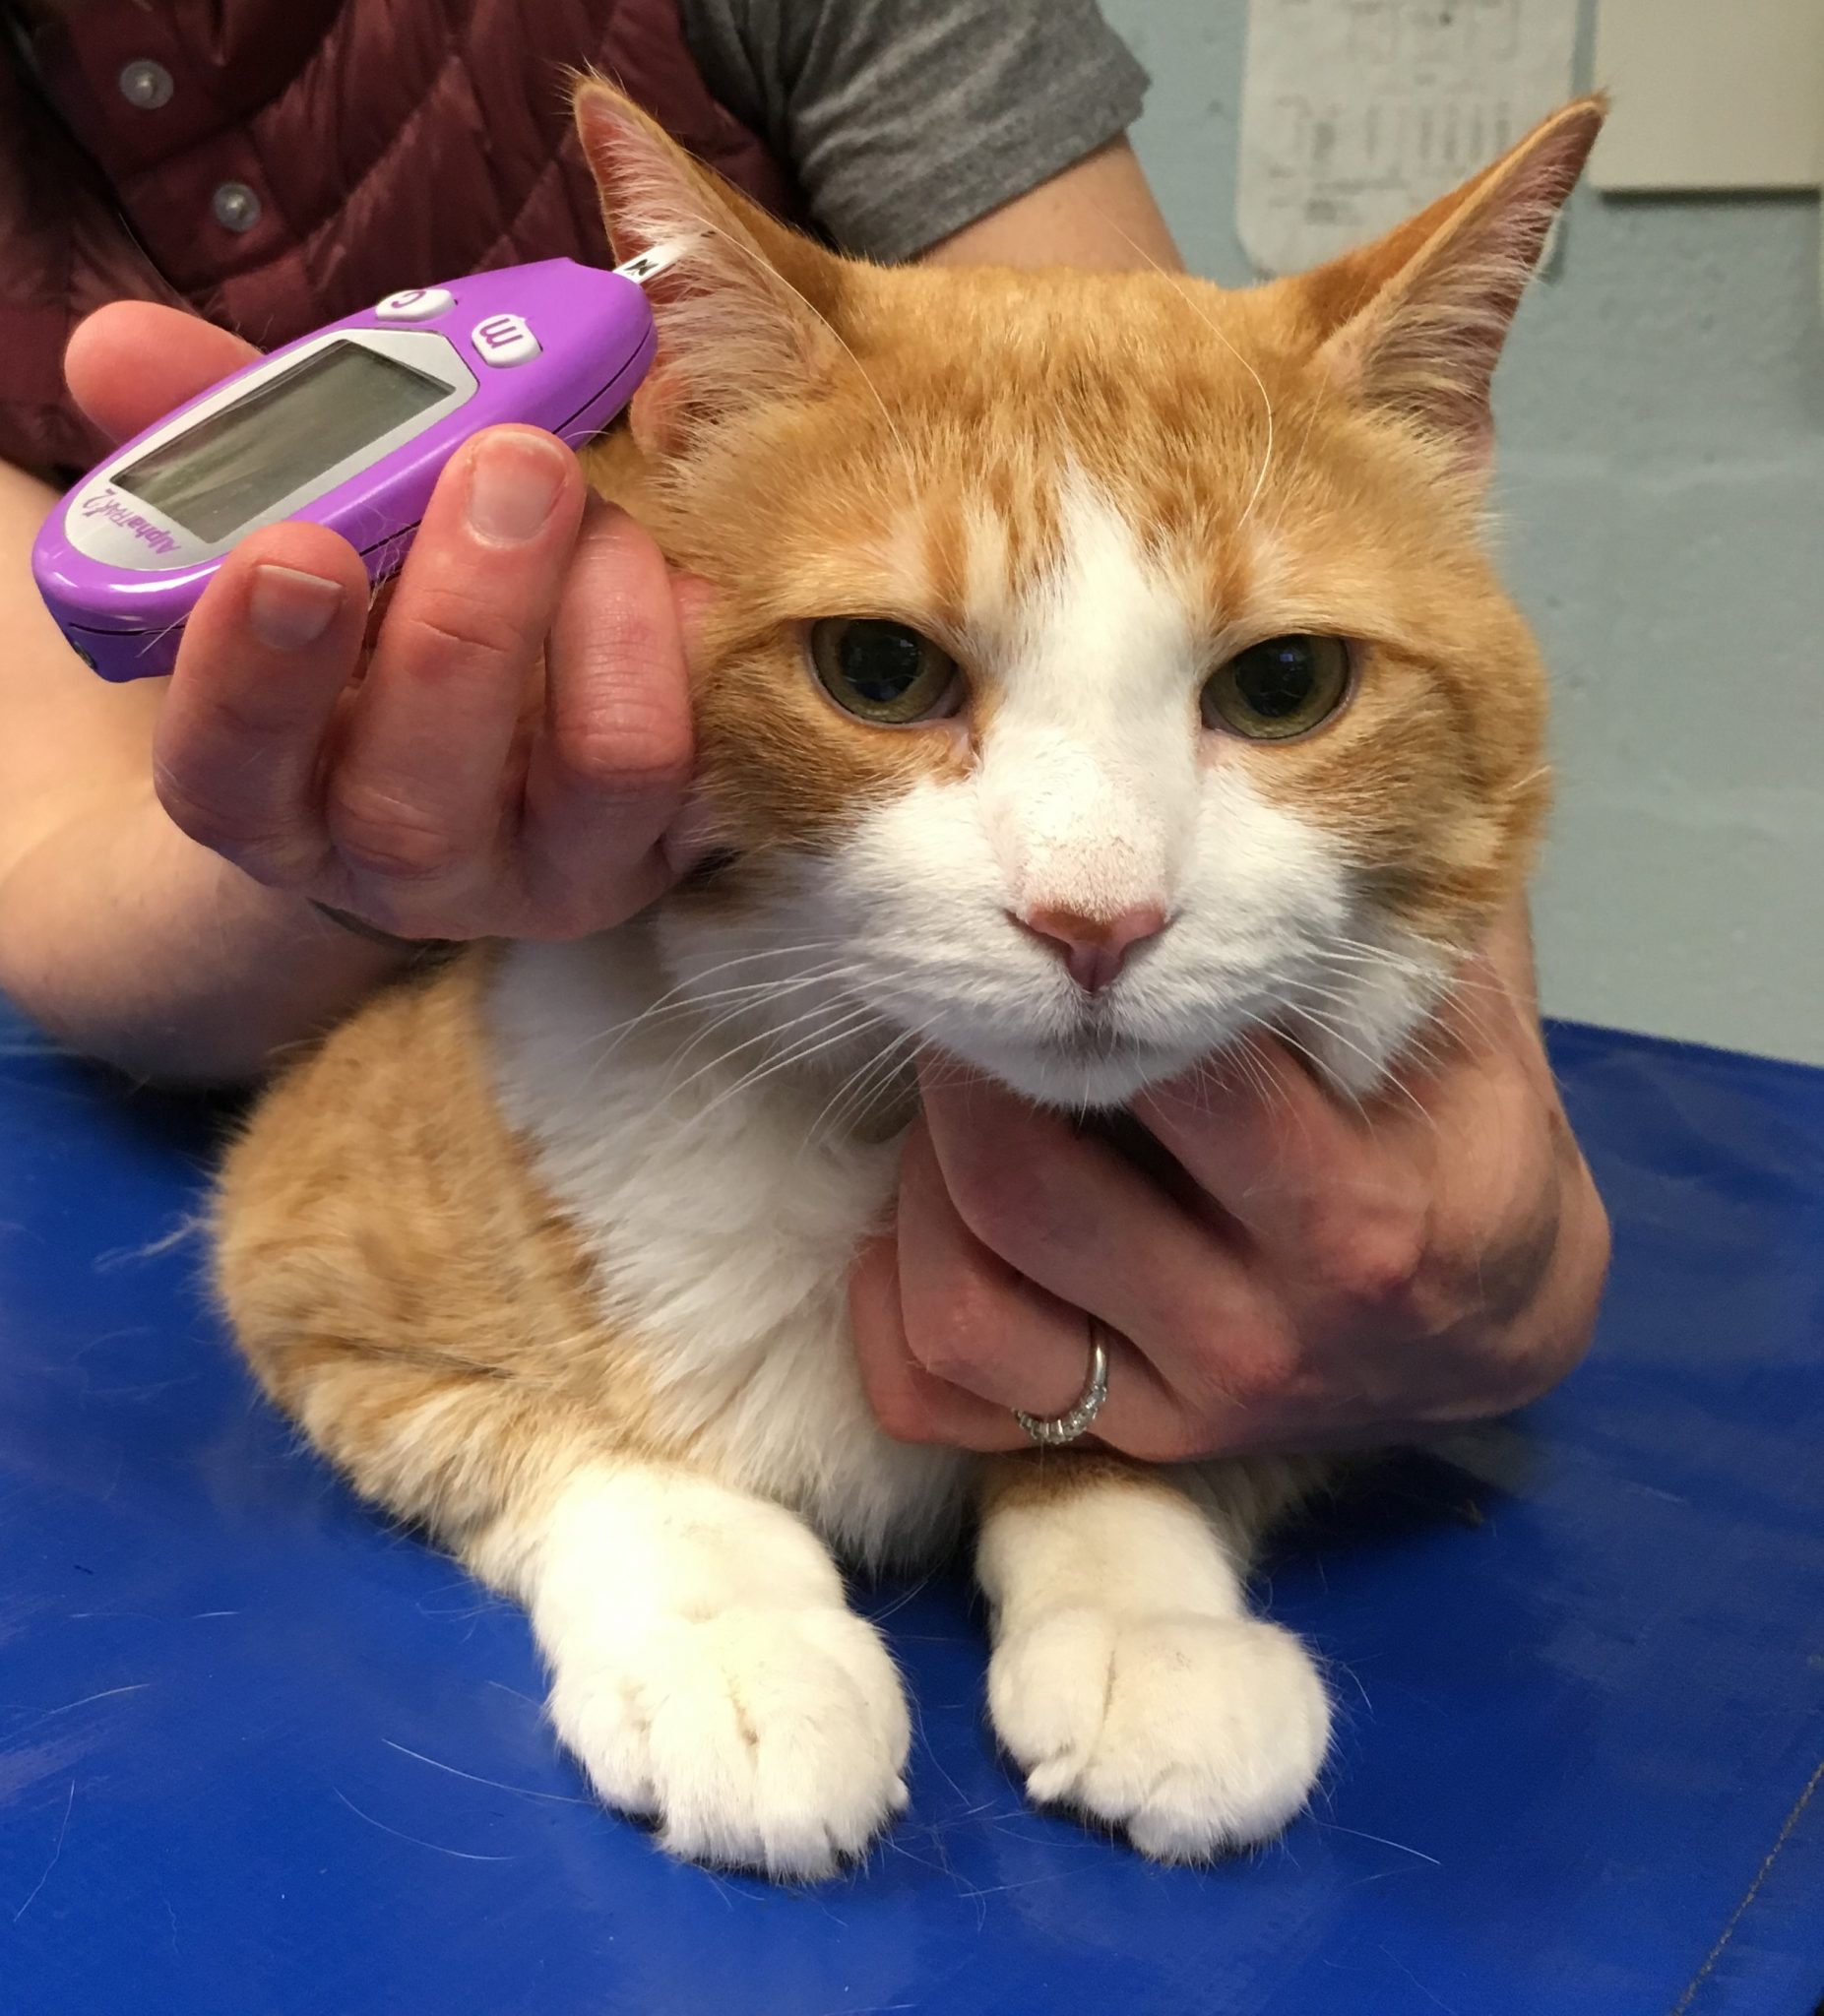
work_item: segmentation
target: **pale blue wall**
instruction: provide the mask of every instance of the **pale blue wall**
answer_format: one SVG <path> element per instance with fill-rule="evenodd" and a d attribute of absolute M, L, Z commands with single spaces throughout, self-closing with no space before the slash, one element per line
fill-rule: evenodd
<path fill-rule="evenodd" d="M 1511 584 L 1540 634 L 1555 678 L 1558 810 L 1535 907 L 1545 1005 L 1556 1013 L 1824 1063 L 1824 344 L 1819 305 L 1819 215 L 1815 200 L 1607 200 L 1580 189 L 1552 275 L 1528 301 L 1499 381 L 1501 536 Z M 1151 69 L 1155 87 L 1134 141 L 1190 266 L 1228 284 L 1248 278 L 1233 226 L 1236 122 L 1245 24 L 1244 0 L 1102 0 L 1106 14 Z"/>

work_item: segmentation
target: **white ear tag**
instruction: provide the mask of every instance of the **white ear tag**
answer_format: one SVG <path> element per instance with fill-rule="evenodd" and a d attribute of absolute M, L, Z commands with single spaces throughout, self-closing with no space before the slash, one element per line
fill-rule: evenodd
<path fill-rule="evenodd" d="M 612 270 L 616 275 L 643 284 L 674 264 L 690 249 L 691 240 L 679 239 L 657 244 Z"/>

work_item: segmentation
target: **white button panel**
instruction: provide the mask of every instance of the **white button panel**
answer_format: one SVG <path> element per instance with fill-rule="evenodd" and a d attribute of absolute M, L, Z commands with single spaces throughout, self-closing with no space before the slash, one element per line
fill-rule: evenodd
<path fill-rule="evenodd" d="M 411 323 L 432 319 L 448 311 L 454 304 L 454 296 L 448 289 L 437 287 L 420 287 L 402 290 L 388 296 L 377 304 L 374 312 L 382 321 Z"/>
<path fill-rule="evenodd" d="M 484 363 L 495 366 L 514 365 L 538 356 L 541 352 L 541 346 L 524 319 L 516 314 L 502 312 L 492 315 L 474 327 L 470 341 Z"/>

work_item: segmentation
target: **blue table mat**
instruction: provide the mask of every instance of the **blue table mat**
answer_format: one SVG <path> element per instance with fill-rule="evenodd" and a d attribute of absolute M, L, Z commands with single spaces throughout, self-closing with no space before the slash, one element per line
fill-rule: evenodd
<path fill-rule="evenodd" d="M 1342 1706 L 1336 1753 L 1316 1806 L 1274 1848 L 1208 1870 L 1164 1869 L 1024 1805 L 984 1730 L 980 1621 L 961 1574 L 857 1591 L 906 1669 L 918 1706 L 910 1814 L 862 1866 L 838 1882 L 793 1891 L 670 1863 L 642 1831 L 594 1807 L 541 1723 L 539 1671 L 520 1613 L 359 1506 L 253 1393 L 206 1300 L 192 1221 L 224 1114 L 203 1103 L 139 1093 L 58 1057 L 0 1017 L 0 2013 L 157 2016 L 1013 2016 L 1071 2009 L 1264 2016 L 1810 2016 L 1824 1980 L 1824 1072 L 1568 1025 L 1550 1031 L 1553 1059 L 1617 1228 L 1613 1278 L 1596 1352 L 1565 1386 L 1517 1419 L 1392 1462 L 1278 1547 L 1260 1577 L 1265 1607 L 1320 1648 Z"/>

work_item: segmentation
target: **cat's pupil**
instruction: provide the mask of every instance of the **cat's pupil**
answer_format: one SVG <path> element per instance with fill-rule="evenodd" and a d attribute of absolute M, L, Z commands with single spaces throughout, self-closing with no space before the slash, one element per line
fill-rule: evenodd
<path fill-rule="evenodd" d="M 1259 647 L 1243 656 L 1233 667 L 1234 685 L 1249 709 L 1267 721 L 1281 721 L 1296 715 L 1309 702 L 1317 675 L 1309 641 L 1299 638 L 1287 638 Z"/>
<path fill-rule="evenodd" d="M 901 701 L 917 681 L 923 669 L 925 650 L 922 638 L 906 626 L 886 621 L 857 619 L 847 624 L 838 652 L 843 676 L 855 695 L 868 704 L 885 707 Z"/>

